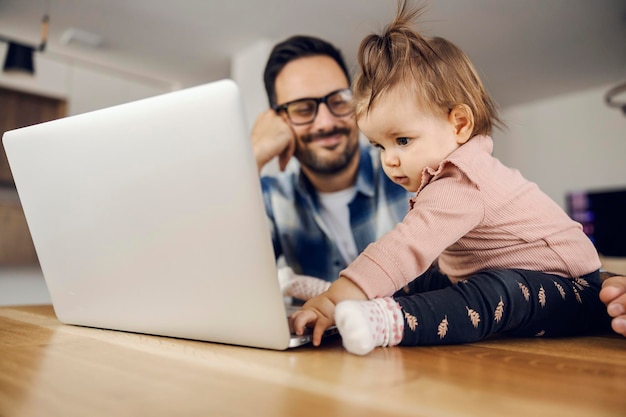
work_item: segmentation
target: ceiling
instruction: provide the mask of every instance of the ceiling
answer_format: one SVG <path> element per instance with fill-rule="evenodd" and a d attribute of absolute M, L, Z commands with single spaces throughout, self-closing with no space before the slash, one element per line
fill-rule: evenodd
<path fill-rule="evenodd" d="M 311 34 L 330 40 L 342 50 L 350 66 L 355 67 L 355 54 L 360 41 L 367 33 L 380 30 L 395 14 L 396 0 L 73 0 L 0 0 L 0 34 L 32 45 L 39 44 L 40 19 L 46 11 L 50 15 L 49 38 L 46 54 L 68 57 L 186 87 L 229 76 L 230 57 L 260 40 L 278 41 L 294 34 Z M 579 90 L 626 80 L 626 0 L 431 0 L 420 27 L 425 34 L 445 37 L 462 47 L 473 61 L 492 95 L 501 108 Z M 97 48 L 89 48 L 74 42 L 65 45 L 60 39 L 68 28 L 77 28 L 101 36 L 104 42 Z"/>

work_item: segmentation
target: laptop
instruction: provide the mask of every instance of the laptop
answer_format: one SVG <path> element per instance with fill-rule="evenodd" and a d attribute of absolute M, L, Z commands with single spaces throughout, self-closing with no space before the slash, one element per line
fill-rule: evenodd
<path fill-rule="evenodd" d="M 2 139 L 55 312 L 61 323 L 277 350 L 309 343 L 312 335 L 296 336 L 290 334 L 285 303 L 279 287 L 276 264 L 240 92 L 233 80 L 222 80 L 125 104 L 6 132 Z"/>

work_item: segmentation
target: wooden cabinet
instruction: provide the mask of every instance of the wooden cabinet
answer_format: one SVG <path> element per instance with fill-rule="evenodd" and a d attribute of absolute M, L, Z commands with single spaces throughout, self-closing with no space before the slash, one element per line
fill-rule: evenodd
<path fill-rule="evenodd" d="M 0 193 L 0 265 L 15 265 L 36 264 L 38 261 L 25 217 L 18 199 L 14 197 L 8 197 L 6 192 L 4 198 Z"/>
<path fill-rule="evenodd" d="M 6 131 L 39 123 L 56 119 L 66 115 L 66 105 L 65 100 L 56 99 L 3 88 L 0 87 L 0 131 L 2 134 Z M 4 186 L 9 186 L 13 185 L 13 181 L 4 150 L 4 147 L 0 147 L 0 184 Z"/>
<path fill-rule="evenodd" d="M 0 146 L 0 265 L 13 265 L 36 264 L 37 259 L 25 218 L 19 200 L 3 146 Z M 0 136 L 6 131 L 59 118 L 66 115 L 66 104 L 64 100 L 39 96 L 22 92 L 0 88 Z"/>

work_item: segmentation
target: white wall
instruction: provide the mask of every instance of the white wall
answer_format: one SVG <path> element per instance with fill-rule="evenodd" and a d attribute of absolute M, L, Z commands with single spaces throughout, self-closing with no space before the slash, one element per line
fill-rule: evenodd
<path fill-rule="evenodd" d="M 0 72 L 0 86 L 7 88 L 66 100 L 68 104 L 68 115 L 73 115 L 156 95 L 173 90 L 175 86 L 163 81 L 145 78 L 107 68 L 99 67 L 58 57 L 44 52 L 35 54 L 35 76 L 9 75 Z M 7 43 L 0 43 L 0 62 L 4 62 L 7 47 Z"/>
<path fill-rule="evenodd" d="M 263 73 L 269 55 L 273 47 L 278 41 L 271 41 L 266 39 L 262 39 L 234 54 L 231 61 L 231 77 L 240 87 L 245 105 L 247 123 L 250 130 L 252 129 L 255 121 L 259 114 L 269 108 L 269 104 L 264 84 Z M 263 167 L 262 175 L 267 175 L 279 172 L 278 158 L 275 158 Z"/>
<path fill-rule="evenodd" d="M 251 129 L 257 116 L 269 107 L 263 82 L 263 71 L 274 42 L 264 39 L 262 39 L 234 54 L 231 60 L 231 77 L 240 87 L 244 101 L 247 121 L 250 129 Z"/>
<path fill-rule="evenodd" d="M 494 154 L 504 163 L 521 171 L 525 177 L 535 182 L 554 200 L 565 208 L 565 196 L 568 191 L 578 190 L 626 187 L 626 116 L 617 109 L 604 105 L 604 95 L 615 83 L 600 87 L 506 109 L 501 113 L 509 130 L 502 132 L 495 130 L 494 135 Z"/>

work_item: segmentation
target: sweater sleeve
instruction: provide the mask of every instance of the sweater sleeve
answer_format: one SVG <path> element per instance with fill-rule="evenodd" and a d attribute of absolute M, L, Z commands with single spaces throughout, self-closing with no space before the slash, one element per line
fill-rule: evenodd
<path fill-rule="evenodd" d="M 401 223 L 377 241 L 369 245 L 355 261 L 340 273 L 351 280 L 362 289 L 369 298 L 389 296 L 425 272 L 441 253 L 481 222 L 484 216 L 484 207 L 480 191 L 477 186 L 454 165 L 448 163 L 418 192 L 412 208 Z"/>

